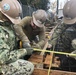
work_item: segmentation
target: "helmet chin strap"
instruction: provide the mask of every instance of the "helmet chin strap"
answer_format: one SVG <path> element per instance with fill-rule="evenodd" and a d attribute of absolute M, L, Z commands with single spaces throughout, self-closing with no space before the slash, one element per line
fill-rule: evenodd
<path fill-rule="evenodd" d="M 37 27 L 33 22 L 31 19 L 31 23 L 30 23 L 33 29 L 36 29 Z"/>

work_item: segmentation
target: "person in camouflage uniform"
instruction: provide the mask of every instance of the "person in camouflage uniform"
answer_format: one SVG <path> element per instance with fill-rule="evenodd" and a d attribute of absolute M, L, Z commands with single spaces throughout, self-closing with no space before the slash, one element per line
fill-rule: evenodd
<path fill-rule="evenodd" d="M 76 54 L 76 7 L 75 9 L 76 4 L 76 0 L 71 0 L 67 2 L 64 6 L 63 11 L 63 16 L 64 14 L 63 19 L 63 20 L 60 25 L 58 25 L 54 32 L 52 37 L 50 41 L 49 42 L 52 46 L 51 50 L 52 49 L 56 51 L 63 52 L 65 52 L 75 54 Z M 66 68 L 64 69 L 67 69 L 67 66 L 68 64 L 70 68 L 71 65 L 71 68 L 74 68 L 69 70 L 75 70 L 76 71 L 75 67 L 74 67 L 76 64 L 76 60 L 73 58 L 76 58 L 75 56 L 71 56 L 67 58 L 66 56 L 60 59 L 62 59 L 62 66 L 63 64 L 62 68 L 63 67 L 66 65 Z M 72 61 L 73 59 L 74 61 L 75 62 Z M 67 63 L 67 65 L 66 64 Z"/>
<path fill-rule="evenodd" d="M 17 0 L 7 0 L 9 1 L 5 0 L 2 0 L 0 3 L 0 73 L 2 73 L 4 75 L 31 75 L 34 69 L 34 65 L 30 62 L 22 59 L 23 56 L 28 54 L 27 50 L 24 48 L 20 49 L 16 48 L 16 42 L 17 44 L 15 33 L 13 27 L 13 25 L 19 23 L 21 19 L 20 20 L 20 16 L 19 16 L 22 11 L 22 10 L 21 6 Z"/>
<path fill-rule="evenodd" d="M 14 25 L 14 28 L 17 35 L 21 40 L 23 43 L 23 47 L 26 48 L 31 47 L 32 44 L 32 47 L 41 49 L 44 45 L 45 43 L 45 26 L 44 25 L 47 18 L 47 14 L 44 10 L 40 9 L 34 12 L 33 13 L 31 18 L 31 16 L 27 16 L 23 18 L 19 24 Z"/>

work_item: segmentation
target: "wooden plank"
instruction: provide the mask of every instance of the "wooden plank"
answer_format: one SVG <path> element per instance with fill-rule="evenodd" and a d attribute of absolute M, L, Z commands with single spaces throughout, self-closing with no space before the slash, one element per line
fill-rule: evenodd
<path fill-rule="evenodd" d="M 42 63 L 43 61 L 43 56 L 41 55 L 32 54 L 30 58 L 28 60 L 32 62 L 38 63 Z"/>
<path fill-rule="evenodd" d="M 37 68 L 43 68 L 43 55 L 38 55 L 34 53 L 35 54 L 32 54 L 30 58 L 27 60 L 33 63 L 36 69 Z"/>
<path fill-rule="evenodd" d="M 32 54 L 32 56 L 27 60 L 31 62 L 35 65 L 35 68 L 43 68 L 43 64 L 45 68 L 49 68 L 50 64 L 50 62 L 52 59 L 52 58 L 51 54 L 46 56 L 45 60 L 44 58 L 44 63 L 43 60 L 43 55 Z M 59 67 L 59 65 L 55 63 L 52 63 L 52 67 Z M 56 62 L 56 61 L 57 60 L 53 61 Z M 39 65 L 39 66 L 38 67 L 38 65 Z"/>
<path fill-rule="evenodd" d="M 45 68 L 49 68 L 50 65 L 50 61 L 52 65 L 51 65 L 51 67 L 57 67 L 58 68 L 60 66 L 60 60 L 57 60 L 58 59 L 58 57 L 53 57 L 51 53 L 50 54 L 47 54 L 46 58 L 45 58 L 44 65 L 45 65 Z M 52 62 L 51 61 L 52 61 Z"/>
<path fill-rule="evenodd" d="M 51 70 L 49 75 L 76 75 L 76 73 L 74 72 L 63 71 L 57 70 Z M 48 69 L 35 69 L 32 75 L 48 75 Z"/>
<path fill-rule="evenodd" d="M 39 69 L 34 69 L 34 71 L 32 75 L 48 75 L 48 71 L 47 70 Z"/>
<path fill-rule="evenodd" d="M 52 56 L 51 55 L 47 55 L 45 59 L 44 64 L 49 65 L 51 60 L 52 60 Z"/>

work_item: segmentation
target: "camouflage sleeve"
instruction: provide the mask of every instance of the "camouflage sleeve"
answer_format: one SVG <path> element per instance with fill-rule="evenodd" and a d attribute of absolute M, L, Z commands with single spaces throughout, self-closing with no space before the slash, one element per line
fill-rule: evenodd
<path fill-rule="evenodd" d="M 13 62 L 20 58 L 21 57 L 22 57 L 27 54 L 27 53 L 26 49 L 22 49 L 12 50 L 11 49 L 8 45 L 8 44 L 4 42 L 5 41 L 0 39 L 0 64 Z"/>
<path fill-rule="evenodd" d="M 37 44 L 42 48 L 44 46 L 45 42 L 45 36 L 46 38 L 45 33 L 45 27 L 44 27 L 40 29 L 42 30 L 41 31 L 39 35 L 39 42 Z"/>
<path fill-rule="evenodd" d="M 7 43 L 6 44 L 5 39 L 7 41 L 8 36 L 6 34 L 2 28 L 0 26 L 0 63 L 2 63 L 9 58 L 7 58 L 8 52 L 9 49 L 10 51 L 10 48 Z"/>
<path fill-rule="evenodd" d="M 76 38 L 72 40 L 71 44 L 74 50 L 76 50 Z"/>
<path fill-rule="evenodd" d="M 68 25 L 62 24 L 60 25 L 58 25 L 56 29 L 55 29 L 53 34 L 49 42 L 52 46 L 55 46 L 57 42 L 58 39 L 62 33 L 66 30 L 67 26 Z"/>
<path fill-rule="evenodd" d="M 25 41 L 29 41 L 28 37 L 26 35 L 23 31 L 23 28 L 27 25 L 29 24 L 31 17 L 24 17 L 19 24 L 15 25 L 14 26 L 15 31 L 20 40 Z"/>
<path fill-rule="evenodd" d="M 71 44 L 74 50 L 70 53 L 72 54 L 76 54 L 76 38 L 72 40 Z M 71 57 L 75 59 L 76 61 L 76 55 L 72 56 L 73 55 L 68 55 Z"/>
<path fill-rule="evenodd" d="M 11 38 L 11 41 L 10 39 L 9 36 L 10 35 L 9 32 L 7 33 L 8 32 L 2 29 L 2 28 L 0 29 L 0 64 L 3 64 L 3 63 L 10 63 L 10 62 L 16 61 L 17 59 L 19 59 L 20 57 L 22 57 L 27 54 L 27 52 L 26 49 L 16 49 L 16 50 L 13 50 L 14 47 L 14 43 L 13 42 L 14 40 L 12 40 L 13 38 Z M 9 44 L 9 40 L 11 43 Z M 6 33 L 7 33 L 7 34 Z M 8 35 L 7 34 L 8 34 Z M 13 36 L 13 35 L 12 35 Z"/>
<path fill-rule="evenodd" d="M 34 66 L 31 62 L 21 59 L 18 60 L 7 65 L 3 65 L 1 68 L 1 70 L 3 74 L 0 74 L 1 75 L 32 75 L 32 74 L 34 70 Z"/>

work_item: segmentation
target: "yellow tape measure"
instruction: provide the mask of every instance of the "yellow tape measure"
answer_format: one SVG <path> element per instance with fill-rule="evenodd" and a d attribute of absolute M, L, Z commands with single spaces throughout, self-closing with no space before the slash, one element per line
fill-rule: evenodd
<path fill-rule="evenodd" d="M 47 52 L 51 53 L 62 54 L 72 56 L 76 56 L 76 54 L 67 53 L 63 52 L 59 52 L 50 50 L 46 50 L 36 49 L 34 47 L 34 51 L 36 51 Z"/>

